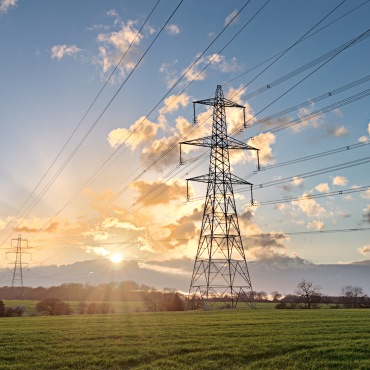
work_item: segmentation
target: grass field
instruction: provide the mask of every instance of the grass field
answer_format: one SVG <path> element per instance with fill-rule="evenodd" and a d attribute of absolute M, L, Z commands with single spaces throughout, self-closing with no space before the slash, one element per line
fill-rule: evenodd
<path fill-rule="evenodd" d="M 119 301 L 115 302 L 110 302 L 114 308 L 116 313 L 128 313 L 144 311 L 144 307 L 142 301 L 136 301 L 128 302 Z M 39 301 L 35 300 L 3 300 L 5 306 L 10 307 L 21 306 L 25 307 L 25 311 L 24 316 L 33 316 L 38 314 L 35 309 L 36 305 Z M 78 314 L 79 310 L 79 306 L 80 302 L 76 301 L 71 301 L 67 303 L 69 303 L 74 313 L 74 314 Z"/>
<path fill-rule="evenodd" d="M 267 308 L 255 310 L 163 313 L 139 313 L 108 315 L 6 318 L 0 319 L 0 369 L 192 369 L 370 369 L 370 310 L 275 310 Z"/>

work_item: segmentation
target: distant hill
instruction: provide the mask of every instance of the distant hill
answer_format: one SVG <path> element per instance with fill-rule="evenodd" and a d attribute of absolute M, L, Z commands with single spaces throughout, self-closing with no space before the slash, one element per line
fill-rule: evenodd
<path fill-rule="evenodd" d="M 130 280 L 160 289 L 166 288 L 175 288 L 182 291 L 188 291 L 193 264 L 191 259 L 180 259 L 161 262 L 155 261 L 123 261 L 117 265 L 108 259 L 103 258 L 58 266 L 54 265 L 35 267 L 23 270 L 24 286 L 42 286 L 48 287 L 70 282 L 79 283 L 88 283 L 93 285 L 115 281 L 125 281 Z M 317 285 L 321 286 L 323 294 L 335 295 L 339 294 L 340 288 L 346 285 L 356 285 L 362 287 L 366 293 L 370 295 L 370 260 L 360 261 L 347 264 L 314 264 L 298 258 L 281 257 L 273 260 L 252 261 L 248 264 L 254 290 L 270 292 L 276 290 L 285 294 L 293 293 L 298 282 L 302 279 L 311 280 Z M 7 286 L 11 285 L 13 271 L 9 269 L 0 269 L 0 286 Z"/>

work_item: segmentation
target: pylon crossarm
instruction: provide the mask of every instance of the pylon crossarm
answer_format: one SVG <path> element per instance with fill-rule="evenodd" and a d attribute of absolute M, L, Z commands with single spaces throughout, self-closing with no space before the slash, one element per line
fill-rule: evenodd
<path fill-rule="evenodd" d="M 211 147 L 212 145 L 212 138 L 211 136 L 207 136 L 205 137 L 199 138 L 182 142 L 179 143 L 181 147 L 182 144 L 189 145 L 207 147 Z"/>
<path fill-rule="evenodd" d="M 228 149 L 236 149 L 249 150 L 253 150 L 257 151 L 260 150 L 256 148 L 245 143 L 230 136 L 228 136 Z"/>
<path fill-rule="evenodd" d="M 211 174 L 206 174 L 204 175 L 198 176 L 191 178 L 187 179 L 187 181 L 193 181 L 206 183 L 223 184 L 225 183 L 225 180 L 223 177 L 217 178 L 219 177 L 216 177 Z M 232 184 L 239 185 L 252 185 L 251 183 L 235 175 L 231 174 L 230 173 L 229 181 L 226 180 L 228 182 Z"/>
<path fill-rule="evenodd" d="M 242 105 L 240 105 L 228 99 L 224 98 L 216 97 L 218 98 L 213 98 L 195 101 L 192 103 L 195 104 L 209 105 L 212 106 L 221 105 L 225 107 L 228 107 L 245 109 L 246 108 Z"/>

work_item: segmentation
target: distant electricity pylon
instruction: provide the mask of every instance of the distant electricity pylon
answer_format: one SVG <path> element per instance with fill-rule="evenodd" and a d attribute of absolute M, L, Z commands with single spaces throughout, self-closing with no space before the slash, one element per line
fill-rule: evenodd
<path fill-rule="evenodd" d="M 213 106 L 213 116 L 212 135 L 197 139 L 180 142 L 180 163 L 182 162 L 181 155 L 181 145 L 183 144 L 207 147 L 211 149 L 208 174 L 187 179 L 187 181 L 195 181 L 207 184 L 207 190 L 198 247 L 193 270 L 189 292 L 189 308 L 196 308 L 199 302 L 203 302 L 205 310 L 211 308 L 213 304 L 220 301 L 232 308 L 236 308 L 238 302 L 244 302 L 251 308 L 255 308 L 252 286 L 240 232 L 233 190 L 233 185 L 251 185 L 251 201 L 253 205 L 252 184 L 232 174 L 230 170 L 229 149 L 255 150 L 258 158 L 258 150 L 234 138 L 228 136 L 227 129 L 225 107 L 243 108 L 245 125 L 245 107 L 224 98 L 221 86 L 218 84 L 214 98 L 194 102 L 194 123 L 198 122 L 195 115 L 195 104 L 201 104 Z"/>
<path fill-rule="evenodd" d="M 12 250 L 7 252 L 7 257 L 9 253 L 10 254 L 15 254 L 15 261 L 10 263 L 14 266 L 11 289 L 10 290 L 10 295 L 9 299 L 13 299 L 15 289 L 18 285 L 20 288 L 21 298 L 25 300 L 23 285 L 23 265 L 28 265 L 28 263 L 23 262 L 22 257 L 23 254 L 31 254 L 28 252 L 24 252 L 22 248 L 28 247 L 28 240 L 21 238 L 20 234 L 17 239 L 12 239 L 11 244 Z M 14 245 L 16 241 L 16 246 Z M 23 245 L 22 247 L 22 243 L 24 243 Z"/>

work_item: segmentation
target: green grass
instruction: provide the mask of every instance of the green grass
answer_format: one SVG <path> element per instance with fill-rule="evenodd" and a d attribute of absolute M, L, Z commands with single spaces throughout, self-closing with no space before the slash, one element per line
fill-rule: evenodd
<path fill-rule="evenodd" d="M 138 301 L 127 302 L 123 302 L 119 301 L 120 302 L 110 302 L 114 308 L 116 313 L 120 314 L 121 313 L 128 313 L 144 311 L 144 307 L 142 302 Z M 36 309 L 35 310 L 36 304 L 40 301 L 34 300 L 3 300 L 4 304 L 8 307 L 23 306 L 25 307 L 25 311 L 24 316 L 33 316 L 37 314 Z M 79 306 L 80 302 L 76 301 L 67 301 L 70 305 L 74 313 L 74 314 L 78 314 L 79 310 Z M 86 303 L 90 303 L 88 300 Z M 101 303 L 100 301 L 95 303 Z"/>
<path fill-rule="evenodd" d="M 207 369 L 370 369 L 370 310 L 274 310 L 267 308 L 247 311 L 231 311 L 160 313 L 137 313 L 109 315 L 7 318 L 0 319 L 0 369 Z"/>

